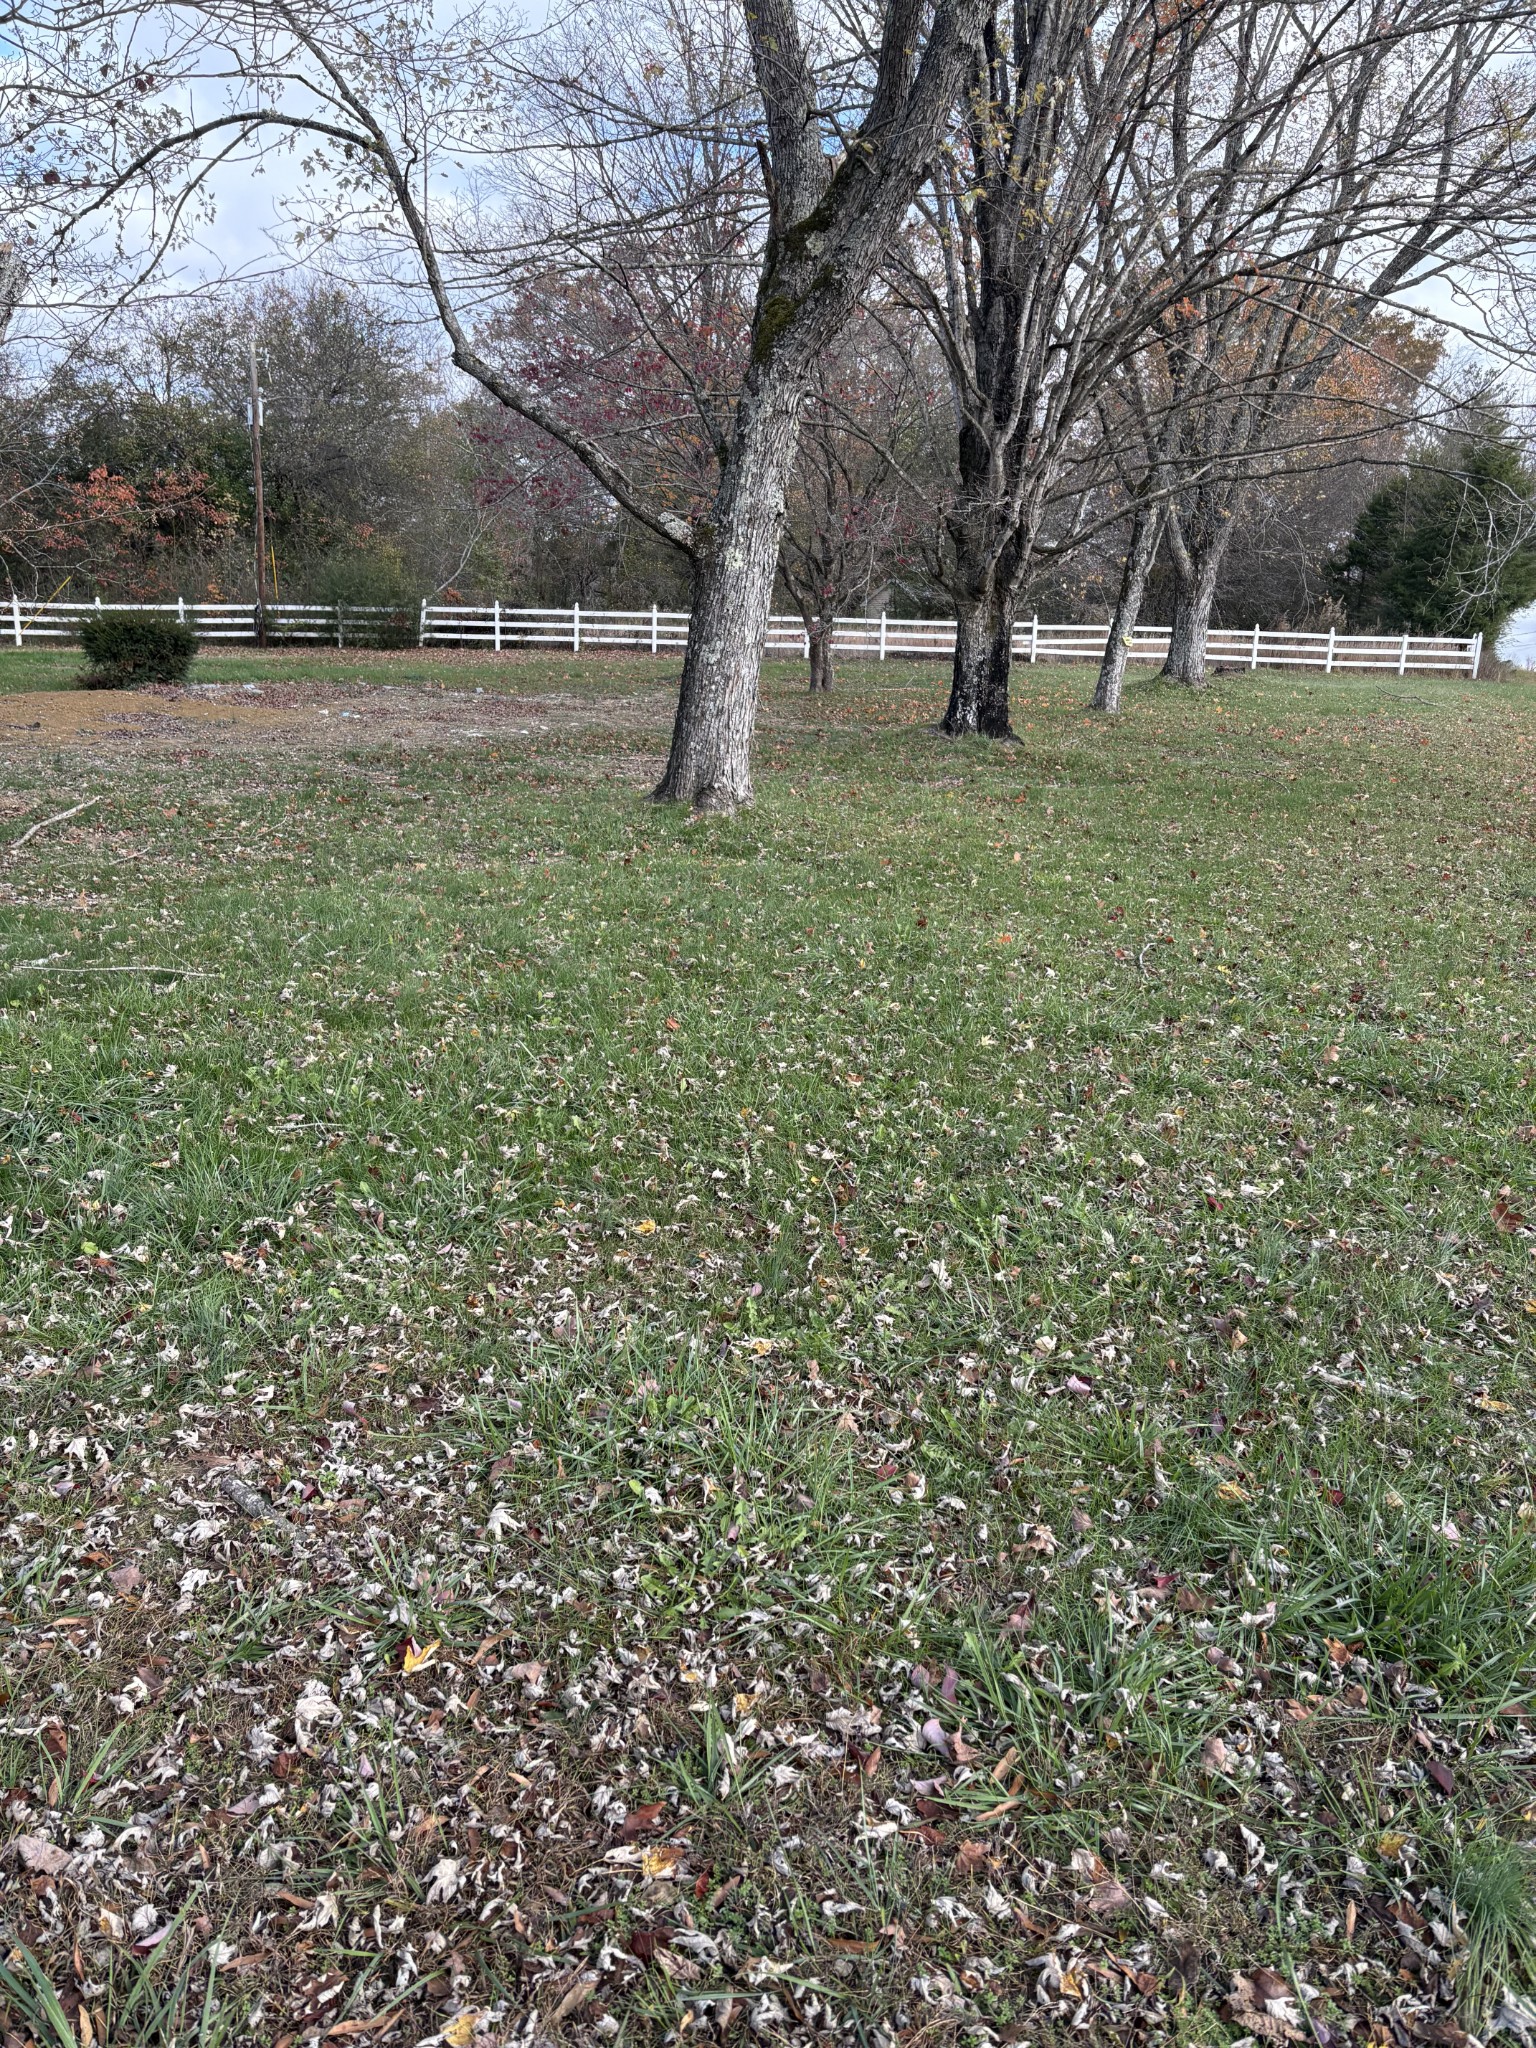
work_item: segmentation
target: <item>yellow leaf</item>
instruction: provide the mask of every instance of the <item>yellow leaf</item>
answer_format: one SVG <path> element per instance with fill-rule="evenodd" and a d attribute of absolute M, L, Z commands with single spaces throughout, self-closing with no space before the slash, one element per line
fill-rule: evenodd
<path fill-rule="evenodd" d="M 1216 1498 L 1231 1503 L 1247 1501 L 1250 1497 L 1246 1490 L 1234 1480 L 1225 1480 L 1216 1487 Z"/>
<path fill-rule="evenodd" d="M 649 1217 L 643 1219 L 635 1225 L 635 1233 L 643 1236 L 654 1234 L 657 1228 L 656 1222 Z"/>
<path fill-rule="evenodd" d="M 440 2039 L 450 2048 L 468 2048 L 481 2015 L 472 2011 L 464 2011 L 454 2016 L 440 2029 Z"/>
<path fill-rule="evenodd" d="M 1380 1838 L 1377 1846 L 1379 1854 L 1385 1859 L 1393 1859 L 1399 1856 L 1408 1839 L 1405 1835 L 1398 1833 L 1384 1833 Z"/>
<path fill-rule="evenodd" d="M 407 1639 L 401 1670 L 408 1675 L 425 1668 L 433 1662 L 440 1645 L 440 1639 L 434 1639 L 424 1647 L 417 1645 L 413 1639 Z"/>
<path fill-rule="evenodd" d="M 641 1856 L 641 1869 L 644 1876 L 649 1879 L 667 1875 L 676 1869 L 683 1860 L 685 1850 L 682 1844 L 668 1843 L 646 1849 Z"/>

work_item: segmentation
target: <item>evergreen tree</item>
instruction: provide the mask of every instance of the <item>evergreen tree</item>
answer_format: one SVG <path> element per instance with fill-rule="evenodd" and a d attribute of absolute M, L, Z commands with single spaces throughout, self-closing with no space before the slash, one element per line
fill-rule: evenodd
<path fill-rule="evenodd" d="M 1507 415 L 1486 401 L 1470 409 L 1467 420 L 1427 449 L 1421 461 L 1377 492 L 1362 511 L 1351 536 L 1328 572 L 1354 630 L 1465 634 L 1480 631 L 1491 643 L 1513 611 L 1536 598 L 1536 476 L 1527 464 Z"/>

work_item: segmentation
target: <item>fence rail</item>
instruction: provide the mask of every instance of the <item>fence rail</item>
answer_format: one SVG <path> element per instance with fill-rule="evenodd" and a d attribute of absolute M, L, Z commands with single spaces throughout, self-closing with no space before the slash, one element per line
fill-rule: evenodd
<path fill-rule="evenodd" d="M 267 635 L 278 642 L 347 646 L 402 629 L 420 645 L 478 647 L 499 653 L 521 647 L 557 647 L 574 652 L 631 649 L 658 655 L 680 651 L 686 644 L 690 614 L 653 608 L 639 612 L 492 605 L 422 605 L 416 617 L 383 607 L 280 604 L 266 607 Z M 1242 629 L 1212 628 L 1207 635 L 1206 660 L 1215 667 L 1292 667 L 1333 672 L 1478 674 L 1484 636 L 1467 637 L 1263 630 L 1257 625 Z M 53 601 L 33 606 L 14 596 L 0 613 L 0 631 L 13 645 L 64 640 L 76 634 L 83 618 L 104 612 L 149 610 L 176 617 L 191 626 L 201 640 L 250 643 L 256 634 L 253 606 L 185 602 L 148 606 Z M 953 654 L 955 622 L 899 618 L 884 614 L 836 619 L 832 638 L 835 653 L 880 660 Z M 1016 624 L 1013 650 L 1020 661 L 1099 661 L 1110 631 L 1105 624 L 1053 623 L 1035 618 Z M 810 649 L 800 618 L 775 614 L 765 631 L 765 653 L 804 658 Z M 1140 626 L 1132 636 L 1128 660 L 1153 664 L 1165 659 L 1169 629 Z"/>

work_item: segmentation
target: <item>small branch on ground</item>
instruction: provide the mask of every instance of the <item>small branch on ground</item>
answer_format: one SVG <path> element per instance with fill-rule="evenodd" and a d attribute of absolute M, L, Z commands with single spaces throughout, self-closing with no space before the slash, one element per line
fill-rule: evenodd
<path fill-rule="evenodd" d="M 97 805 L 102 799 L 97 795 L 60 813 L 38 821 L 12 842 L 9 851 L 15 853 L 25 846 L 35 837 L 47 829 L 77 816 Z"/>

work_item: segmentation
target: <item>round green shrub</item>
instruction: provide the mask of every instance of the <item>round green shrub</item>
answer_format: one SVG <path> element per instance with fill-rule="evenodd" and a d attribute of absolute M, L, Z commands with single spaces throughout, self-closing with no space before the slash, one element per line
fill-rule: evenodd
<path fill-rule="evenodd" d="M 192 628 L 173 618 L 147 611 L 104 611 L 81 621 L 80 640 L 88 665 L 80 680 L 82 687 L 100 689 L 129 689 L 151 684 L 173 684 L 185 679 L 198 646 Z"/>

